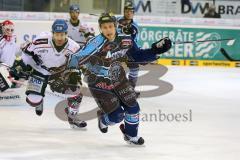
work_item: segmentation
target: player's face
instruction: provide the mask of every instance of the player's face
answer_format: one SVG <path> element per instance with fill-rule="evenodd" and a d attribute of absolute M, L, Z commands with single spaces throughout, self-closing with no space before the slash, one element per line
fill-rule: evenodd
<path fill-rule="evenodd" d="M 110 22 L 108 23 L 104 23 L 100 25 L 100 28 L 103 34 L 109 41 L 113 41 L 115 39 L 116 33 L 116 28 L 114 24 L 115 23 Z"/>
<path fill-rule="evenodd" d="M 53 40 L 57 46 L 61 46 L 66 42 L 67 38 L 67 33 L 61 32 L 54 32 L 53 35 Z"/>
<path fill-rule="evenodd" d="M 73 11 L 74 12 L 70 12 L 70 16 L 72 20 L 76 21 L 77 20 L 79 16 L 79 12 Z"/>
<path fill-rule="evenodd" d="M 124 17 L 128 20 L 132 20 L 134 15 L 134 11 L 130 9 L 125 9 L 124 12 Z"/>
<path fill-rule="evenodd" d="M 4 26 L 3 29 L 4 35 L 11 36 L 13 35 L 14 30 L 14 26 L 12 25 L 6 25 L 8 26 Z"/>

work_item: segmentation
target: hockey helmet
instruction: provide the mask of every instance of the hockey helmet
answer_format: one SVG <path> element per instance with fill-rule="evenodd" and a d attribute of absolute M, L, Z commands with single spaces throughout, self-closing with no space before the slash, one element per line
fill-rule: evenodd
<path fill-rule="evenodd" d="M 98 20 L 99 26 L 104 23 L 113 22 L 115 25 L 116 27 L 117 21 L 117 20 L 115 16 L 114 16 L 110 13 L 102 13 L 99 18 Z"/>
<path fill-rule="evenodd" d="M 68 28 L 68 26 L 65 20 L 63 19 L 58 19 L 56 20 L 55 20 L 52 26 L 52 32 L 67 32 Z"/>
<path fill-rule="evenodd" d="M 80 8 L 79 5 L 75 4 L 74 4 L 70 6 L 69 9 L 70 12 L 78 12 L 79 13 L 80 12 Z"/>
<path fill-rule="evenodd" d="M 135 7 L 133 2 L 129 1 L 127 1 L 124 6 L 124 10 L 130 10 L 135 11 Z"/>
<path fill-rule="evenodd" d="M 12 36 L 12 35 L 14 31 L 14 26 L 13 22 L 10 21 L 10 20 L 6 20 L 2 22 L 2 29 L 3 35 Z"/>

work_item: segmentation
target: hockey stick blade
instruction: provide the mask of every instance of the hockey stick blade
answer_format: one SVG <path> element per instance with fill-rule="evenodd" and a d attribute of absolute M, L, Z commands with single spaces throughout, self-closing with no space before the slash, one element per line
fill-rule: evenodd
<path fill-rule="evenodd" d="M 239 60 L 235 59 L 234 59 L 231 57 L 229 55 L 224 48 L 221 48 L 220 51 L 224 56 L 227 60 L 235 62 L 236 60 L 236 62 L 239 61 L 240 61 L 240 58 Z"/>

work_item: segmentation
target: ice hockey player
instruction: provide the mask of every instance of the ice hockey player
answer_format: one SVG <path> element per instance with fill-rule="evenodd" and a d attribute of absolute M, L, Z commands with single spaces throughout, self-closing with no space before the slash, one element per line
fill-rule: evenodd
<path fill-rule="evenodd" d="M 137 45 L 138 34 L 139 32 L 139 28 L 137 24 L 133 19 L 135 10 L 135 8 L 132 2 L 129 1 L 125 3 L 124 10 L 124 16 L 120 17 L 118 17 L 118 32 L 123 33 L 129 35 L 131 35 L 132 39 L 136 42 Z M 135 62 L 128 61 L 127 64 L 128 68 L 129 66 L 129 71 L 128 78 L 130 83 L 135 89 L 137 81 L 138 77 L 139 69 L 139 64 Z M 139 97 L 140 93 L 141 92 L 136 92 Z"/>
<path fill-rule="evenodd" d="M 16 35 L 14 35 L 14 23 L 9 20 L 4 20 L 6 21 L 2 22 L 2 35 L 0 38 L 0 62 L 4 63 L 10 66 L 12 66 L 15 60 L 17 55 L 21 53 L 20 48 L 16 43 Z"/>
<path fill-rule="evenodd" d="M 80 11 L 80 7 L 78 5 L 74 4 L 72 5 L 71 5 L 69 9 L 70 19 L 66 21 L 68 26 L 68 36 L 80 45 L 81 48 L 85 45 L 88 40 L 93 37 L 95 33 L 93 28 L 89 27 L 85 24 L 82 24 L 79 18 Z"/>
<path fill-rule="evenodd" d="M 67 31 L 68 27 L 65 20 L 58 19 L 53 22 L 52 28 L 52 34 L 42 34 L 35 39 L 32 43 L 28 43 L 23 49 L 23 53 L 22 58 L 24 64 L 29 65 L 34 69 L 29 77 L 26 92 L 26 100 L 29 105 L 35 108 L 36 114 L 40 116 L 43 111 L 43 101 L 47 84 L 49 84 L 51 89 L 54 91 L 65 94 L 72 94 L 77 95 L 69 98 L 68 99 L 68 107 L 66 110 L 68 114 L 68 120 L 72 128 L 73 127 L 80 127 L 78 128 L 86 127 L 86 122 L 82 121 L 76 121 L 74 117 L 78 113 L 78 109 L 82 98 L 82 95 L 79 90 L 81 81 L 81 75 L 79 71 L 75 70 L 70 71 L 67 77 L 61 76 L 62 72 L 62 68 L 65 68 L 69 55 L 74 53 L 80 48 L 78 44 L 71 39 L 67 37 Z"/>
<path fill-rule="evenodd" d="M 117 22 L 116 17 L 109 14 L 110 13 L 105 13 L 100 16 L 98 21 L 101 34 L 100 34 L 89 41 L 87 45 L 82 50 L 71 55 L 68 65 L 68 68 L 74 68 L 79 67 L 85 69 L 84 76 L 86 76 L 88 85 L 92 95 L 96 101 L 100 109 L 98 113 L 98 125 L 101 132 L 106 133 L 109 125 L 113 125 L 122 122 L 124 118 L 124 124 L 119 125 L 124 136 L 124 140 L 131 144 L 140 145 L 144 144 L 144 139 L 138 136 L 139 116 L 140 107 L 136 99 L 136 94 L 133 88 L 128 81 L 120 59 L 126 56 L 133 61 L 147 63 L 156 60 L 157 55 L 168 51 L 171 47 L 171 42 L 168 38 L 164 38 L 152 44 L 152 48 L 148 49 L 139 49 L 130 35 L 120 34 L 117 33 Z"/>
<path fill-rule="evenodd" d="M 4 63 L 11 67 L 17 63 L 18 63 L 19 55 L 20 57 L 21 53 L 20 46 L 16 44 L 16 36 L 14 33 L 14 27 L 15 29 L 13 22 L 9 20 L 5 20 L 5 21 L 1 23 L 2 33 L 1 37 L 0 38 L 0 62 Z M 26 77 L 20 74 L 17 75 L 12 72 L 10 72 L 9 75 L 10 76 L 16 80 L 23 80 L 21 79 Z M 15 83 L 12 83 L 11 88 L 16 88 L 21 86 Z"/>

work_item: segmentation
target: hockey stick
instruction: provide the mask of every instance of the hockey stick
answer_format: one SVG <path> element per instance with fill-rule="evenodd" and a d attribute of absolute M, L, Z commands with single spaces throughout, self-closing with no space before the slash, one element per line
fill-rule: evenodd
<path fill-rule="evenodd" d="M 88 15 L 95 16 L 99 17 L 100 15 L 92 13 L 91 13 Z"/>
<path fill-rule="evenodd" d="M 47 94 L 62 98 L 66 99 L 68 97 L 66 94 L 65 96 L 60 94 L 55 93 L 48 90 L 46 90 L 46 92 Z M 17 80 L 13 79 L 12 77 L 8 77 L 9 81 L 12 81 L 10 82 L 15 83 L 26 87 L 27 86 L 24 82 Z"/>
<path fill-rule="evenodd" d="M 224 56 L 224 57 L 230 61 L 235 62 L 240 61 L 240 59 L 234 59 L 231 57 L 229 55 L 224 48 L 221 48 L 220 51 Z"/>
<path fill-rule="evenodd" d="M 10 70 L 12 70 L 10 66 L 8 64 L 0 62 L 0 67 L 1 65 L 9 69 Z M 29 74 L 25 72 L 20 71 L 22 72 L 21 73 L 25 76 L 29 76 Z M 38 77 L 31 75 L 33 77 L 37 79 L 38 79 Z"/>
<path fill-rule="evenodd" d="M 231 38 L 227 38 L 225 39 L 208 40 L 204 40 L 190 41 L 177 41 L 173 42 L 174 45 L 181 44 L 185 44 L 194 43 L 192 44 L 197 43 L 212 42 L 227 41 L 228 41 L 227 44 L 228 46 L 232 46 L 235 42 L 235 39 Z"/>
<path fill-rule="evenodd" d="M 50 95 L 51 95 L 65 99 L 70 95 L 61 95 L 63 94 L 53 92 L 49 90 L 46 90 L 46 93 Z M 27 85 L 22 81 L 16 80 L 12 78 L 14 77 L 8 77 L 8 80 L 13 83 L 20 84 L 18 85 L 25 86 L 26 88 Z M 10 66 L 4 63 L 0 62 L 0 67 L 2 65 L 3 66 L 9 69 L 10 69 Z M 22 72 L 24 75 L 28 76 L 30 75 L 24 72 Z"/>

